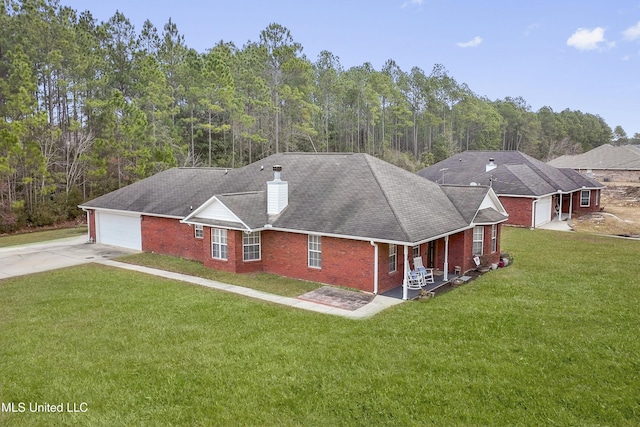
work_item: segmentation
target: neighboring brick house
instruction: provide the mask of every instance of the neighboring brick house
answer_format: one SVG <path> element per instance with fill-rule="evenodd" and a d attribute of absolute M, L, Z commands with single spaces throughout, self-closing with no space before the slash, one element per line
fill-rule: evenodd
<path fill-rule="evenodd" d="M 640 181 L 640 145 L 631 145 L 613 146 L 609 144 L 604 144 L 585 153 L 576 155 L 567 155 L 561 156 L 547 163 L 552 166 L 560 168 L 570 168 L 600 181 L 606 182 L 610 181 L 617 182 L 636 182 Z"/>
<path fill-rule="evenodd" d="M 475 185 L 487 185 L 492 187 L 509 215 L 508 224 L 534 228 L 555 220 L 567 219 L 574 215 L 600 210 L 600 191 L 605 186 L 593 179 L 568 168 L 556 168 L 518 151 L 465 151 L 419 171 L 418 175 L 440 184 Z"/>
<path fill-rule="evenodd" d="M 506 212 L 490 187 L 443 187 L 367 154 L 319 154 L 285 153 L 274 155 L 239 169 L 228 170 L 205 168 L 174 168 L 80 205 L 89 215 L 89 236 L 92 241 L 198 260 L 210 268 L 238 273 L 262 272 L 354 288 L 369 292 L 379 293 L 406 284 L 407 271 L 415 256 L 422 256 L 425 265 L 442 270 L 445 276 L 457 265 L 466 270 L 474 268 L 473 255 L 485 254 L 496 262 L 500 254 L 500 226 L 507 218 Z"/>

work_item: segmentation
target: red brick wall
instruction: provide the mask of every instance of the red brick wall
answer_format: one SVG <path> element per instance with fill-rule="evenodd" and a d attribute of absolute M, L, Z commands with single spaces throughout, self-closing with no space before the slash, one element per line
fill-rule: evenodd
<path fill-rule="evenodd" d="M 624 183 L 638 182 L 640 179 L 640 171 L 636 170 L 629 170 L 625 171 L 619 170 L 593 170 L 593 174 L 585 173 L 581 170 L 580 172 L 597 180 L 601 182 L 626 182 Z"/>
<path fill-rule="evenodd" d="M 506 197 L 502 196 L 498 197 L 509 215 L 509 218 L 506 222 L 506 224 L 521 226 L 526 227 L 531 227 L 532 223 L 532 207 L 533 199 L 520 197 Z"/>
<path fill-rule="evenodd" d="M 572 204 L 573 211 L 576 215 L 587 214 L 585 213 L 596 212 L 600 210 L 600 202 L 601 190 L 590 190 L 590 199 L 588 207 L 580 207 L 581 195 L 581 191 L 574 192 L 572 195 L 573 199 L 573 206 Z"/>
<path fill-rule="evenodd" d="M 231 230 L 227 230 L 227 259 L 225 260 L 212 258 L 211 235 L 211 228 L 205 226 L 204 231 L 204 245 L 203 249 L 204 265 L 213 269 L 235 273 L 237 268 L 237 254 L 236 247 L 238 232 Z M 240 247 L 242 244 L 242 240 L 240 240 Z"/>
<path fill-rule="evenodd" d="M 389 259 L 390 245 L 386 244 L 378 243 L 379 250 L 378 265 L 378 283 L 379 293 L 382 293 L 386 291 L 402 285 L 404 277 L 404 246 L 396 246 L 396 269 L 393 273 L 389 271 Z M 408 256 L 410 263 L 413 258 L 413 250 L 410 246 Z M 370 263 L 373 262 L 373 257 L 371 257 Z"/>
<path fill-rule="evenodd" d="M 374 247 L 368 242 L 322 236 L 322 268 L 309 268 L 307 256 L 308 235 L 274 231 L 261 231 L 261 260 L 244 262 L 243 257 L 243 231 L 227 230 L 227 260 L 213 259 L 211 255 L 211 228 L 205 226 L 203 239 L 194 238 L 194 228 L 173 219 L 143 216 L 142 231 L 143 250 L 177 256 L 202 261 L 206 267 L 218 270 L 239 273 L 263 271 L 283 276 L 354 288 L 369 292 L 374 291 Z M 389 245 L 378 243 L 378 287 L 379 293 L 401 285 L 403 280 L 404 264 L 404 246 L 397 246 L 397 267 L 395 272 L 389 273 Z M 460 265 L 464 271 L 475 268 L 472 258 L 473 229 L 449 237 L 449 270 L 453 271 L 454 266 Z M 436 242 L 435 257 L 436 268 L 443 269 L 445 244 L 442 238 Z M 485 253 L 489 253 L 491 248 L 491 226 L 485 226 Z M 419 250 L 426 264 L 428 244 L 423 244 Z M 409 258 L 411 263 L 413 258 L 413 249 L 409 246 Z M 494 257 L 499 256 L 499 246 Z"/>
<path fill-rule="evenodd" d="M 264 249 L 262 241 L 264 238 L 265 232 L 260 232 L 261 246 L 261 260 L 254 260 L 244 261 L 244 252 L 243 243 L 244 233 L 241 231 L 228 230 L 228 237 L 232 232 L 234 235 L 234 241 L 237 242 L 234 249 L 235 268 L 235 272 L 240 273 L 247 273 L 263 271 L 262 257 L 264 253 Z M 229 250 L 231 250 L 232 246 L 229 246 Z"/>
<path fill-rule="evenodd" d="M 262 261 L 263 271 L 279 275 L 330 284 L 350 287 L 371 292 L 373 291 L 373 264 L 374 248 L 367 242 L 335 238 L 323 236 L 321 241 L 322 259 L 322 268 L 308 267 L 308 235 L 273 231 L 262 231 Z"/>
<path fill-rule="evenodd" d="M 152 252 L 181 257 L 194 260 L 204 261 L 203 250 L 204 240 L 195 238 L 194 227 L 189 225 L 180 223 L 178 219 L 165 218 L 143 215 L 141 223 L 142 245 L 142 250 L 148 252 Z M 206 227 L 205 229 L 205 238 L 206 236 Z"/>
<path fill-rule="evenodd" d="M 499 262 L 500 258 L 500 236 L 501 228 L 498 224 L 497 236 L 497 240 L 496 251 L 494 252 L 491 251 L 491 240 L 492 228 L 490 225 L 484 227 L 484 236 L 483 249 L 484 259 L 489 263 L 495 263 Z M 475 264 L 474 262 L 471 268 L 475 268 Z M 472 263 L 474 261 L 471 259 Z"/>
<path fill-rule="evenodd" d="M 471 269 L 470 262 L 472 262 L 472 253 L 473 231 L 474 230 L 470 229 L 449 237 L 449 249 L 448 268 L 449 272 L 452 272 L 456 266 L 461 266 L 462 270 L 465 271 Z M 440 270 L 444 268 L 444 258 L 445 248 L 444 239 L 442 239 L 442 245 L 441 262 L 439 266 Z"/>

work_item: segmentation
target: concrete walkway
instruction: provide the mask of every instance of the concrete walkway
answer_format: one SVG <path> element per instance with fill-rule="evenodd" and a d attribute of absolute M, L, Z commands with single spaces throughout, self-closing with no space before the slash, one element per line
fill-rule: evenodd
<path fill-rule="evenodd" d="M 340 316 L 353 319 L 362 319 L 371 317 L 389 307 L 403 302 L 402 300 L 386 297 L 378 294 L 371 302 L 356 310 L 349 310 L 301 299 L 281 296 L 253 289 L 229 284 L 198 277 L 152 268 L 115 261 L 115 260 L 104 259 L 94 261 L 97 263 L 110 266 L 144 273 L 166 278 L 190 283 L 265 301 L 320 313 Z"/>
<path fill-rule="evenodd" d="M 350 310 L 312 301 L 280 296 L 252 289 L 187 275 L 115 261 L 114 258 L 129 253 L 138 252 L 107 245 L 87 243 L 86 235 L 45 242 L 0 248 L 0 279 L 35 273 L 89 263 L 96 263 L 158 276 L 195 284 L 248 297 L 310 311 L 356 319 L 368 318 L 391 306 L 399 304 L 404 301 L 396 299 L 378 295 L 369 303 L 355 310 Z"/>

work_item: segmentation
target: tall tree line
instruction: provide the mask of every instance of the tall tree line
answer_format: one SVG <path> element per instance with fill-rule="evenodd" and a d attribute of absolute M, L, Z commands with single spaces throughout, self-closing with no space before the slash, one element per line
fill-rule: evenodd
<path fill-rule="evenodd" d="M 275 22 L 257 34 L 257 39 L 240 47 L 222 40 L 202 53 L 188 47 L 176 24 L 170 20 L 160 30 L 147 20 L 139 31 L 119 11 L 106 22 L 98 22 L 89 11 L 79 12 L 61 4 L 59 0 L 1 0 L 0 13 L 0 232 L 28 225 L 44 225 L 78 216 L 78 203 L 174 166 L 206 166 L 239 167 L 279 151 L 337 152 L 367 152 L 412 170 L 465 150 L 519 150 L 545 160 L 561 154 L 582 152 L 611 141 L 632 142 L 619 126 L 614 133 L 600 116 L 571 110 L 556 112 L 547 107 L 534 112 L 524 99 L 518 97 L 492 101 L 480 96 L 453 78 L 442 64 L 427 72 L 417 67 L 405 72 L 391 58 L 378 71 L 369 63 L 345 69 L 336 55 L 323 50 L 314 61 L 306 57 L 288 29 Z"/>

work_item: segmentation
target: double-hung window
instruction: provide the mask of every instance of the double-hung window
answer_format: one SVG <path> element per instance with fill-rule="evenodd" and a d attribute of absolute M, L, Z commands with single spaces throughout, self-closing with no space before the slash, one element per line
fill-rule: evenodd
<path fill-rule="evenodd" d="M 389 244 L 389 252 L 388 265 L 388 269 L 389 273 L 394 273 L 397 269 L 397 245 L 393 244 Z"/>
<path fill-rule="evenodd" d="M 484 226 L 475 226 L 473 230 L 473 245 L 472 249 L 474 255 L 483 255 L 484 237 Z"/>
<path fill-rule="evenodd" d="M 581 190 L 580 201 L 580 206 L 582 207 L 586 207 L 590 206 L 590 190 Z"/>
<path fill-rule="evenodd" d="M 247 233 L 243 233 L 243 260 L 246 261 L 261 260 L 260 232 L 258 230 L 257 232 Z"/>
<path fill-rule="evenodd" d="M 204 233 L 203 226 L 201 225 L 194 225 L 194 237 L 199 239 L 203 239 L 204 237 Z"/>
<path fill-rule="evenodd" d="M 494 253 L 497 251 L 497 224 L 493 224 L 492 226 L 491 235 L 491 252 Z"/>
<path fill-rule="evenodd" d="M 321 268 L 322 262 L 322 255 L 321 236 L 317 235 L 308 235 L 308 266 L 314 268 Z"/>
<path fill-rule="evenodd" d="M 227 229 L 212 228 L 211 231 L 212 257 L 213 259 L 227 260 Z"/>

